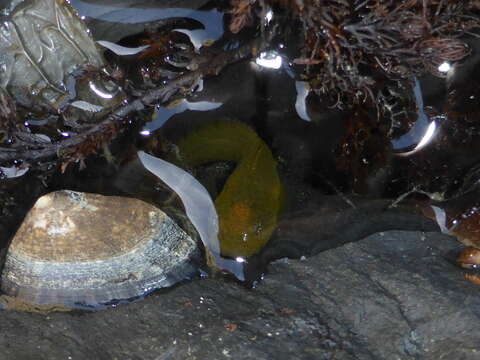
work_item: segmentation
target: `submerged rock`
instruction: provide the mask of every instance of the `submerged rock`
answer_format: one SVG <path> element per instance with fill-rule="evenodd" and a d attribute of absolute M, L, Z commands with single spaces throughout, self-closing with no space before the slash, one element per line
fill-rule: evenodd
<path fill-rule="evenodd" d="M 125 96 L 116 84 L 100 75 L 105 66 L 105 62 L 98 47 L 84 24 L 66 0 L 24 0 L 11 2 L 9 7 L 2 9 L 5 15 L 0 26 L 0 87 L 5 88 L 16 101 L 30 107 L 37 105 L 61 111 L 70 101 L 77 100 L 71 104 L 83 110 L 90 116 L 94 113 L 113 106 Z M 79 72 L 89 70 L 98 71 L 99 76 L 84 76 L 84 80 L 77 83 L 76 79 L 81 77 Z M 89 103 L 89 107 L 82 104 Z"/>
<path fill-rule="evenodd" d="M 373 235 L 363 240 L 330 250 L 302 261 L 293 260 L 276 262 L 270 266 L 269 272 L 253 291 L 234 283 L 211 278 L 186 283 L 165 293 L 154 294 L 143 301 L 98 312 L 80 314 L 67 312 L 37 315 L 11 311 L 2 313 L 0 344 L 3 359 L 36 359 L 43 360 L 86 359 L 143 359 L 148 360 L 169 359 L 246 359 L 347 359 L 351 360 L 408 359 L 436 360 L 441 359 L 478 360 L 478 344 L 480 340 L 480 323 L 477 316 L 480 306 L 479 287 L 463 279 L 461 270 L 445 259 L 445 255 L 459 247 L 457 240 L 439 233 L 395 232 Z"/>
<path fill-rule="evenodd" d="M 35 304 L 97 305 L 119 300 L 139 297 L 157 288 L 169 286 L 192 275 L 196 270 L 191 259 L 199 253 L 196 243 L 162 211 L 140 200 L 120 197 L 83 193 L 65 190 L 51 193 L 41 197 L 30 211 L 14 237 L 8 250 L 0 288 L 7 294 Z"/>
<path fill-rule="evenodd" d="M 2 87 L 6 88 L 16 97 L 33 96 L 38 101 L 51 105 L 56 103 L 68 93 L 65 84 L 67 75 L 82 65 L 90 64 L 96 67 L 102 67 L 104 62 L 96 46 L 85 27 L 65 1 L 57 0 L 25 0 L 13 7 L 10 14 L 0 28 L 0 49 L 2 53 L 0 60 L 2 67 L 0 78 Z"/>

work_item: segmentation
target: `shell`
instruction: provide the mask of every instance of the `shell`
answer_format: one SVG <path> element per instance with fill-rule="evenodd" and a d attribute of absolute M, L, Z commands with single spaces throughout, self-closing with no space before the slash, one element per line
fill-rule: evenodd
<path fill-rule="evenodd" d="M 48 194 L 38 199 L 12 240 L 8 250 L 0 288 L 7 294 L 37 304 L 97 305 L 119 300 L 139 297 L 157 288 L 171 285 L 192 275 L 196 270 L 192 259 L 200 254 L 196 243 L 171 219 L 159 209 L 140 200 L 129 198 L 91 194 L 64 190 Z"/>

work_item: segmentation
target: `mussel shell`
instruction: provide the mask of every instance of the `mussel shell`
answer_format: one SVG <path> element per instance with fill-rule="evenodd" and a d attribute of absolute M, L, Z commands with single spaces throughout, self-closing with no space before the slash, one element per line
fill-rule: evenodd
<path fill-rule="evenodd" d="M 97 305 L 141 296 L 157 288 L 168 286 L 192 275 L 196 271 L 195 260 L 199 254 L 197 244 L 171 219 L 159 209 L 140 200 L 129 198 L 82 193 L 65 190 L 48 194 L 40 198 L 30 211 L 11 242 L 2 275 L 1 290 L 8 294 L 36 304 Z"/>

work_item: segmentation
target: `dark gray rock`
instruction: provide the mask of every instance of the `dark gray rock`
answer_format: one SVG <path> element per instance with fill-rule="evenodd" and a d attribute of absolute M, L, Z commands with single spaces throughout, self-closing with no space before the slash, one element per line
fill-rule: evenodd
<path fill-rule="evenodd" d="M 2 359 L 156 359 L 465 359 L 479 359 L 478 346 L 480 342 L 480 288 L 464 279 L 462 271 L 447 261 L 448 253 L 459 246 L 455 239 L 436 233 L 388 232 L 378 234 L 304 260 L 280 260 L 270 266 L 269 272 L 256 289 L 248 290 L 235 283 L 214 279 L 193 281 L 164 292 L 155 294 L 140 302 L 93 313 L 55 313 L 44 315 L 5 311 L 0 322 L 0 353 Z"/>

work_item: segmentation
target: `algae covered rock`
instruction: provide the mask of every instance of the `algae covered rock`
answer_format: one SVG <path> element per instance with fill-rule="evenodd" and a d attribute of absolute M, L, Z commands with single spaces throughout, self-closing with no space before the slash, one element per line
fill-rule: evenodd
<path fill-rule="evenodd" d="M 95 69 L 102 69 L 105 65 L 104 60 L 96 44 L 90 35 L 89 31 L 68 3 L 64 0 L 25 0 L 12 2 L 9 7 L 2 10 L 6 14 L 0 27 L 0 86 L 8 91 L 15 100 L 28 105 L 33 104 L 38 104 L 58 110 L 70 100 L 80 100 L 100 106 L 103 100 L 109 100 L 117 95 L 119 89 L 112 83 L 105 82 L 101 84 L 92 81 L 88 82 L 86 89 L 75 88 L 75 83 L 72 75 L 75 71 L 88 68 Z"/>

